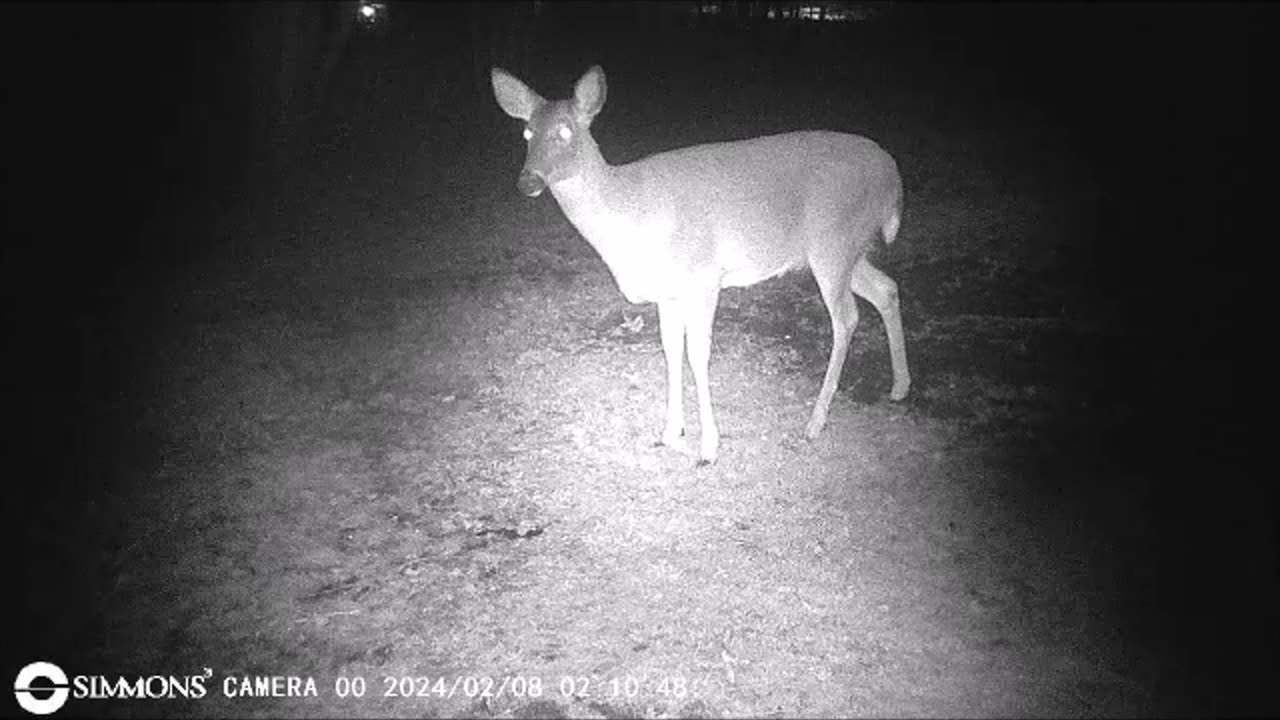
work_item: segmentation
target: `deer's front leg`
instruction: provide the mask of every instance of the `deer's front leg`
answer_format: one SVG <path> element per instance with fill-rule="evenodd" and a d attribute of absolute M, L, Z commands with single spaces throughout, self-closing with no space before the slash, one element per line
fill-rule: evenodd
<path fill-rule="evenodd" d="M 720 437 L 712 407 L 709 379 L 709 366 L 714 318 L 718 301 L 719 287 L 711 287 L 705 292 L 688 299 L 683 316 L 685 320 L 689 361 L 696 386 L 701 434 L 698 466 L 710 465 L 717 460 Z"/>
<path fill-rule="evenodd" d="M 685 450 L 683 411 L 683 367 L 685 335 L 685 324 L 684 315 L 679 305 L 673 302 L 666 302 L 658 305 L 660 333 L 667 369 L 667 397 L 666 420 L 660 443 L 681 450 Z"/>

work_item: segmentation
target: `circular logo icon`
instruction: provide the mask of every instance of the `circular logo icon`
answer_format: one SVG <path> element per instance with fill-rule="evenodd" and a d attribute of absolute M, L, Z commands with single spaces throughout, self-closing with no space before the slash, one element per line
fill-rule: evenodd
<path fill-rule="evenodd" d="M 29 713 L 37 715 L 47 715 L 55 712 L 65 704 L 70 692 L 66 674 L 60 667 L 52 663 L 40 661 L 29 664 L 21 669 L 15 681 L 14 690 L 19 705 Z M 31 682 L 42 678 L 46 681 L 33 688 Z"/>

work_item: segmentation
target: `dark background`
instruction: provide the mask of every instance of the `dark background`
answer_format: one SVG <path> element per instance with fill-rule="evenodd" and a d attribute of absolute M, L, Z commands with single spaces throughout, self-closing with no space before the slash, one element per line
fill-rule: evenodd
<path fill-rule="evenodd" d="M 769 54 L 815 88 L 846 65 L 874 59 L 889 73 L 936 88 L 940 113 L 981 118 L 983 97 L 1014 98 L 1068 133 L 1096 200 L 1095 234 L 1084 236 L 1059 270 L 1103 308 L 1122 348 L 1098 367 L 1097 387 L 1128 396 L 1141 412 L 1106 436 L 1094 459 L 1141 488 L 1152 530 L 1136 557 L 1154 569 L 1152 586 L 1135 591 L 1134 623 L 1147 623 L 1233 713 L 1273 707 L 1274 661 L 1259 639 L 1275 639 L 1276 541 L 1271 473 L 1255 462 L 1267 376 L 1251 359 L 1264 351 L 1271 324 L 1254 310 L 1267 280 L 1247 270 L 1262 264 L 1273 233 L 1261 223 L 1271 184 L 1262 159 L 1271 142 L 1256 107 L 1275 93 L 1260 51 L 1275 29 L 1276 12 L 1263 5 L 898 4 L 873 21 L 832 28 L 818 38 L 749 19 L 746 3 L 710 20 L 668 6 L 544 3 L 536 17 L 528 4 L 393 4 L 391 21 L 380 35 L 354 28 L 336 51 L 323 50 L 343 29 L 314 5 L 292 16 L 286 4 L 48 4 L 4 5 L 8 193 L 3 278 L 9 322 L 5 401 L 11 420 L 8 506 L 16 528 L 70 521 L 97 484 L 116 482 L 103 445 L 117 440 L 106 430 L 133 385 L 147 380 L 131 354 L 159 325 L 172 277 L 214 255 L 244 251 L 214 229 L 225 214 L 245 211 L 267 226 L 306 199 L 290 195 L 290 176 L 314 170 L 316 149 L 346 142 L 395 145 L 406 118 L 426 119 L 432 136 L 411 144 L 435 155 L 441 194 L 475 168 L 508 164 L 511 121 L 496 110 L 487 83 L 488 66 L 499 63 L 547 93 L 562 96 L 587 65 L 602 62 L 612 78 L 712 92 L 736 78 L 712 76 L 705 66 L 731 66 L 733 54 Z M 663 148 L 663 126 L 626 127 L 628 111 L 645 105 L 635 97 L 611 101 L 615 125 L 633 131 L 624 161 Z M 812 66 L 801 44 L 830 43 L 832 67 Z M 16 547 L 28 567 L 47 562 L 46 547 L 31 541 Z M 386 75 L 400 83 L 371 107 L 368 90 Z M 289 104 L 281 100 L 279 77 L 294 70 Z M 492 192 L 510 192 L 512 172 L 491 184 Z M 286 54 L 289 22 L 304 40 Z"/>

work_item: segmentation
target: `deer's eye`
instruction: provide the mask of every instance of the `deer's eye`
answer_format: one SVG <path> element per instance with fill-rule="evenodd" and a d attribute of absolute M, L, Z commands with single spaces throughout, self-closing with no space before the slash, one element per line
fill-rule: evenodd
<path fill-rule="evenodd" d="M 533 136 L 532 130 L 526 127 L 523 132 L 523 138 L 527 141 L 531 140 Z"/>
<path fill-rule="evenodd" d="M 570 140 L 572 136 L 572 130 L 567 126 L 561 126 L 558 131 L 558 135 L 561 140 L 566 142 Z"/>

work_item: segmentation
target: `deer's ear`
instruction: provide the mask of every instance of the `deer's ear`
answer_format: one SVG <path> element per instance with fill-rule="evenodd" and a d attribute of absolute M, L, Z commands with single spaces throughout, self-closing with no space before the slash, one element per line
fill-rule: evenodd
<path fill-rule="evenodd" d="M 607 87 L 603 69 L 598 65 L 590 68 L 578 81 L 575 87 L 574 98 L 574 107 L 579 116 L 588 122 L 600 112 L 606 99 Z"/>
<path fill-rule="evenodd" d="M 544 99 L 511 74 L 495 66 L 491 71 L 491 82 L 496 99 L 501 108 L 510 116 L 521 120 L 528 121 L 536 110 L 545 103 Z"/>

